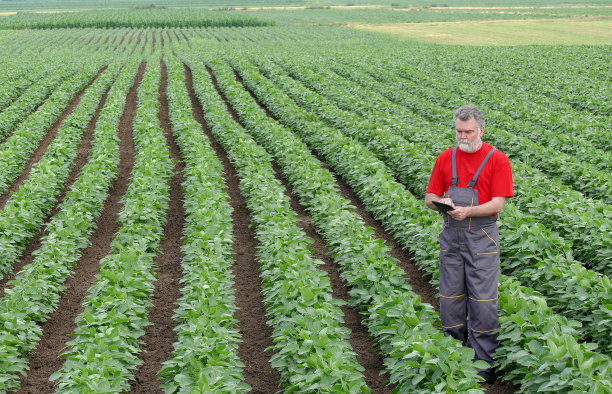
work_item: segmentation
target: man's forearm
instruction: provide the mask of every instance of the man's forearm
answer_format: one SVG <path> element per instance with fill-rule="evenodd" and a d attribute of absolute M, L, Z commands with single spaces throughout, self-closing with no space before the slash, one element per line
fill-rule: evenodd
<path fill-rule="evenodd" d="M 467 217 L 479 217 L 490 216 L 496 214 L 498 214 L 502 211 L 505 200 L 505 197 L 495 197 L 486 203 L 477 206 L 467 207 L 468 209 Z"/>

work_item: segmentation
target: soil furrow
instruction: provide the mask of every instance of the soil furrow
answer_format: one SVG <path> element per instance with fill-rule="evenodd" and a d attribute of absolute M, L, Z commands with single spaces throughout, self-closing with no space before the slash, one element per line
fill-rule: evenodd
<path fill-rule="evenodd" d="M 266 315 L 261 288 L 261 280 L 259 276 L 259 265 L 255 259 L 257 242 L 255 238 L 254 231 L 250 224 L 250 216 L 244 198 L 239 190 L 237 174 L 224 151 L 212 135 L 205 121 L 202 109 L 195 95 L 191 70 L 185 66 L 186 83 L 192 104 L 192 110 L 194 117 L 202 126 L 203 130 L 209 139 L 224 167 L 224 178 L 232 208 L 234 265 L 232 269 L 235 279 L 234 283 L 235 301 L 238 308 L 236 315 L 242 339 L 238 349 L 239 358 L 245 365 L 243 372 L 246 383 L 250 385 L 255 393 L 273 393 L 282 389 L 276 382 L 280 380 L 280 374 L 272 368 L 270 363 L 271 351 L 265 352 L 266 348 L 273 346 L 272 335 L 272 329 L 266 324 Z"/>
<path fill-rule="evenodd" d="M 429 282 L 431 277 L 419 269 L 410 253 L 403 249 L 384 228 L 381 222 L 375 218 L 366 208 L 357 195 L 347 183 L 315 152 L 310 151 L 334 177 L 339 188 L 340 194 L 347 199 L 355 207 L 355 211 L 362 219 L 367 227 L 371 227 L 374 231 L 374 236 L 383 239 L 386 245 L 392 249 L 387 253 L 398 260 L 398 264 L 405 272 L 404 276 L 416 294 L 420 295 L 422 302 L 431 304 L 438 313 L 439 311 L 439 300 L 437 296 L 437 290 Z M 501 394 L 514 393 L 518 391 L 519 387 L 507 382 L 497 381 L 490 384 L 483 384 L 482 386 L 488 394 Z M 262 102 L 245 86 L 241 77 L 235 72 L 236 78 L 266 113 L 271 118 L 282 124 Z"/>
<path fill-rule="evenodd" d="M 137 369 L 131 388 L 132 393 L 162 393 L 160 382 L 157 378 L 157 373 L 162 367 L 162 363 L 170 358 L 174 343 L 177 337 L 174 329 L 173 316 L 176 302 L 180 297 L 180 280 L 183 274 L 181 267 L 182 254 L 181 247 L 183 239 L 182 234 L 185 223 L 185 212 L 183 204 L 182 185 L 184 178 L 183 173 L 185 166 L 180 150 L 173 137 L 169 117 L 168 99 L 166 94 L 167 82 L 167 71 L 165 63 L 161 61 L 161 85 L 159 91 L 160 110 L 159 115 L 160 125 L 164 131 L 171 155 L 175 161 L 174 174 L 170 182 L 170 197 L 166 223 L 162 240 L 160 246 L 160 254 L 154 259 L 157 279 L 154 285 L 152 305 L 148 318 L 152 325 L 145 328 L 143 351 L 141 357 L 144 363 Z"/>
<path fill-rule="evenodd" d="M 363 324 L 358 311 L 348 304 L 341 307 L 344 314 L 344 321 L 343 326 L 347 327 L 351 332 L 349 339 L 350 344 L 357 355 L 357 360 L 365 369 L 363 373 L 368 386 L 374 393 L 390 393 L 391 389 L 384 382 L 391 377 L 387 374 L 380 375 L 384 368 L 382 355 L 375 348 L 375 343 L 369 335 L 367 327 Z M 325 241 L 316 230 L 315 226 L 307 211 L 299 201 L 299 197 L 294 193 L 286 178 L 282 175 L 282 171 L 277 163 L 273 161 L 273 166 L 277 178 L 284 186 L 292 208 L 298 215 L 298 225 L 308 236 L 314 240 L 312 247 L 315 251 L 312 255 L 325 263 L 319 267 L 327 273 L 331 284 L 333 297 L 348 302 L 350 298 L 347 287 L 344 283 L 339 272 L 340 266 L 333 261 L 332 253 L 328 249 Z M 241 121 L 238 114 L 234 111 L 230 104 L 219 89 L 213 77 L 217 91 L 224 101 L 232 117 L 245 129 L 247 128 Z M 211 70 L 207 68 L 208 72 L 213 75 Z"/>
<path fill-rule="evenodd" d="M 104 71 L 108 67 L 106 66 L 99 70 L 95 77 L 76 95 L 47 132 L 45 136 L 34 152 L 27 161 L 21 174 L 1 196 L 0 194 L 0 208 L 3 209 L 9 199 L 11 194 L 19 188 L 28 177 L 33 167 L 43 156 L 47 150 L 48 146 L 52 143 L 65 119 L 71 114 L 78 104 L 85 92 Z"/>
<path fill-rule="evenodd" d="M 119 228 L 118 215 L 121 205 L 120 200 L 127 190 L 129 179 L 134 163 L 134 149 L 132 135 L 132 123 L 136 109 L 137 88 L 142 78 L 145 67 L 143 63 L 139 70 L 134 83 L 127 96 L 125 108 L 120 120 L 117 133 L 120 139 L 120 152 L 119 175 L 112 185 L 97 223 L 97 228 L 90 237 L 91 245 L 83 251 L 83 255 L 75 265 L 72 276 L 65 282 L 66 288 L 60 299 L 57 309 L 46 322 L 41 325 L 43 334 L 36 350 L 29 358 L 30 371 L 26 377 L 22 379 L 20 393 L 45 393 L 54 391 L 53 385 L 49 380 L 50 375 L 59 369 L 63 363 L 63 359 L 59 358 L 76 327 L 74 320 L 83 310 L 81 303 L 94 281 L 99 268 L 99 261 L 109 253 L 111 240 Z"/>

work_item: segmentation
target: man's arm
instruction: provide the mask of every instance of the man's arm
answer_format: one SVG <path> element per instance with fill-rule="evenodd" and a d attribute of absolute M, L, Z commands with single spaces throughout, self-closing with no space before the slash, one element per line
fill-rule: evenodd
<path fill-rule="evenodd" d="M 468 217 L 481 217 L 490 216 L 495 214 L 499 214 L 502 210 L 506 199 L 506 197 L 494 197 L 489 201 L 481 205 L 469 207 L 455 207 L 454 211 L 449 211 L 448 214 L 454 219 L 459 221 L 464 219 Z"/>

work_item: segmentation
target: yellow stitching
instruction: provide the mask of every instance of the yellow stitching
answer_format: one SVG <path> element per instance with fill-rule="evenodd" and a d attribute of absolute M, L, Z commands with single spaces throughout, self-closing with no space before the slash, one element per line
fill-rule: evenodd
<path fill-rule="evenodd" d="M 465 324 L 459 324 L 457 325 L 448 327 L 444 326 L 441 327 L 446 328 L 448 328 L 446 329 L 458 327 L 463 325 Z"/>
<path fill-rule="evenodd" d="M 456 296 L 444 296 L 440 294 L 441 297 L 446 298 L 456 298 L 461 297 L 466 295 L 464 294 L 463 294 Z"/>
<path fill-rule="evenodd" d="M 471 218 L 470 216 L 469 223 L 469 230 L 471 230 Z M 470 208 L 471 207 L 473 206 L 473 195 L 472 197 Z"/>
<path fill-rule="evenodd" d="M 499 252 L 484 252 L 480 253 L 477 253 L 477 255 L 493 254 L 497 254 Z"/>
<path fill-rule="evenodd" d="M 481 301 L 479 302 L 486 301 L 492 301 L 497 299 L 497 297 L 492 299 L 483 300 L 475 299 L 471 297 L 467 297 L 470 298 L 472 300 L 477 301 Z"/>
<path fill-rule="evenodd" d="M 447 252 L 447 250 L 443 249 L 439 249 L 442 251 Z"/>
<path fill-rule="evenodd" d="M 474 329 L 470 327 L 471 330 L 479 333 L 486 333 L 491 332 L 497 330 L 497 328 L 492 330 L 484 331 L 479 331 Z"/>
<path fill-rule="evenodd" d="M 482 227 L 481 229 L 486 235 L 495 245 L 497 247 L 498 245 L 488 234 Z"/>

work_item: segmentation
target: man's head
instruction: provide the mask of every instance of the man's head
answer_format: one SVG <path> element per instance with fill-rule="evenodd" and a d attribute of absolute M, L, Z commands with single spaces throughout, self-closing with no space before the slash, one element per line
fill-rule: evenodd
<path fill-rule="evenodd" d="M 478 150 L 482 144 L 481 138 L 484 133 L 484 128 L 485 120 L 483 112 L 477 107 L 473 105 L 466 105 L 459 108 L 455 111 L 454 116 L 458 146 L 461 150 L 468 153 L 472 153 Z"/>

